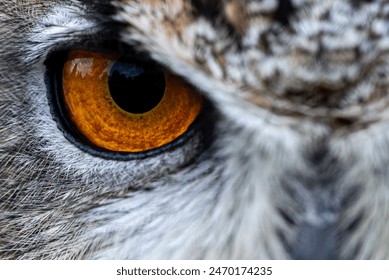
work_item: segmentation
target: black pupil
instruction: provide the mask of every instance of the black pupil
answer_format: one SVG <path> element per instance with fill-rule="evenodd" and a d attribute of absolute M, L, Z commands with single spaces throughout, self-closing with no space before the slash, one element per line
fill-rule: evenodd
<path fill-rule="evenodd" d="M 141 114 L 149 111 L 156 107 L 163 97 L 165 89 L 165 77 L 163 71 L 155 67 L 144 66 L 138 63 L 127 62 L 123 61 L 117 61 L 112 67 L 109 74 L 109 88 L 112 98 L 119 107 L 128 112 L 136 114 Z"/>

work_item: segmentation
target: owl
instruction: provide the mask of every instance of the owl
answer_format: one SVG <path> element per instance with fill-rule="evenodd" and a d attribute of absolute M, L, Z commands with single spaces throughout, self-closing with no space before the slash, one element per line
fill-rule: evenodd
<path fill-rule="evenodd" d="M 389 2 L 381 0 L 100 0 L 0 0 L 0 259 L 389 259 L 389 78 Z"/>

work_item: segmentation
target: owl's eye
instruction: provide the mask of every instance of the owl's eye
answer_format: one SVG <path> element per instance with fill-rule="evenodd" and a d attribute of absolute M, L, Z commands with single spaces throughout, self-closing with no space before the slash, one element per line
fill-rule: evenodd
<path fill-rule="evenodd" d="M 132 153 L 143 152 L 162 147 L 177 139 L 186 132 L 199 114 L 203 103 L 201 95 L 179 77 L 157 66 L 144 63 L 130 59 L 123 59 L 117 56 L 88 51 L 69 51 L 64 60 L 61 84 L 63 110 L 72 124 L 81 135 L 95 146 L 108 151 Z"/>

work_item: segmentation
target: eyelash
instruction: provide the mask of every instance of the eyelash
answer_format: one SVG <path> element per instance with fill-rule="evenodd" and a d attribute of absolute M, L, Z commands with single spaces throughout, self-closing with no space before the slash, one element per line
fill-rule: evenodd
<path fill-rule="evenodd" d="M 192 115 L 199 115 L 194 117 L 193 121 L 183 133 L 174 139 L 156 147 L 150 147 L 145 150 L 123 151 L 113 151 L 104 147 L 100 147 L 91 141 L 80 129 L 69 116 L 69 106 L 65 104 L 64 92 L 64 83 L 63 78 L 66 61 L 69 61 L 69 55 L 73 50 L 68 51 L 60 51 L 50 54 L 45 64 L 47 68 L 46 72 L 49 103 L 51 107 L 52 114 L 57 123 L 58 128 L 62 131 L 65 137 L 73 144 L 83 151 L 102 158 L 117 160 L 125 160 L 140 159 L 157 155 L 167 150 L 175 148 L 187 142 L 194 134 L 198 132 L 205 127 L 200 127 L 199 124 L 204 117 L 204 108 L 196 110 Z M 133 57 L 120 58 L 120 61 L 134 61 L 151 68 L 162 69 L 159 65 L 147 59 L 143 60 Z M 105 52 L 99 51 L 102 55 L 112 59 L 120 56 L 111 51 Z M 184 82 L 181 78 L 174 76 L 181 83 L 190 88 L 191 92 L 195 90 Z M 209 107 L 209 103 L 205 99 L 201 101 L 201 107 Z M 83 50 L 84 54 L 89 52 L 97 55 L 96 51 Z M 194 94 L 200 96 L 199 92 Z M 202 99 L 201 97 L 196 99 Z"/>

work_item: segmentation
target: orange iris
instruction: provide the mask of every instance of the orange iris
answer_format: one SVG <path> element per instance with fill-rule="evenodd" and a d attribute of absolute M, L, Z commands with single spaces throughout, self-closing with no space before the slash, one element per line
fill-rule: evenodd
<path fill-rule="evenodd" d="M 79 131 L 90 141 L 97 146 L 108 150 L 120 152 L 142 152 L 166 145 L 179 137 L 187 131 L 198 115 L 201 109 L 203 101 L 200 94 L 178 77 L 168 72 L 162 72 L 162 78 L 165 82 L 163 86 L 160 99 L 144 112 L 136 112 L 126 111 L 121 104 L 117 104 L 114 100 L 110 82 L 113 67 L 118 60 L 116 56 L 87 51 L 71 51 L 68 56 L 63 69 L 63 98 L 70 118 Z M 128 78 L 129 84 L 118 94 L 124 94 L 129 96 L 126 100 L 131 101 L 132 95 L 146 95 L 151 93 L 146 90 L 142 92 L 142 84 L 132 88 L 132 79 L 138 79 L 143 73 L 137 68 L 128 63 L 130 70 L 137 73 Z M 156 82 L 151 80 L 144 83 L 146 88 L 148 83 Z"/>

